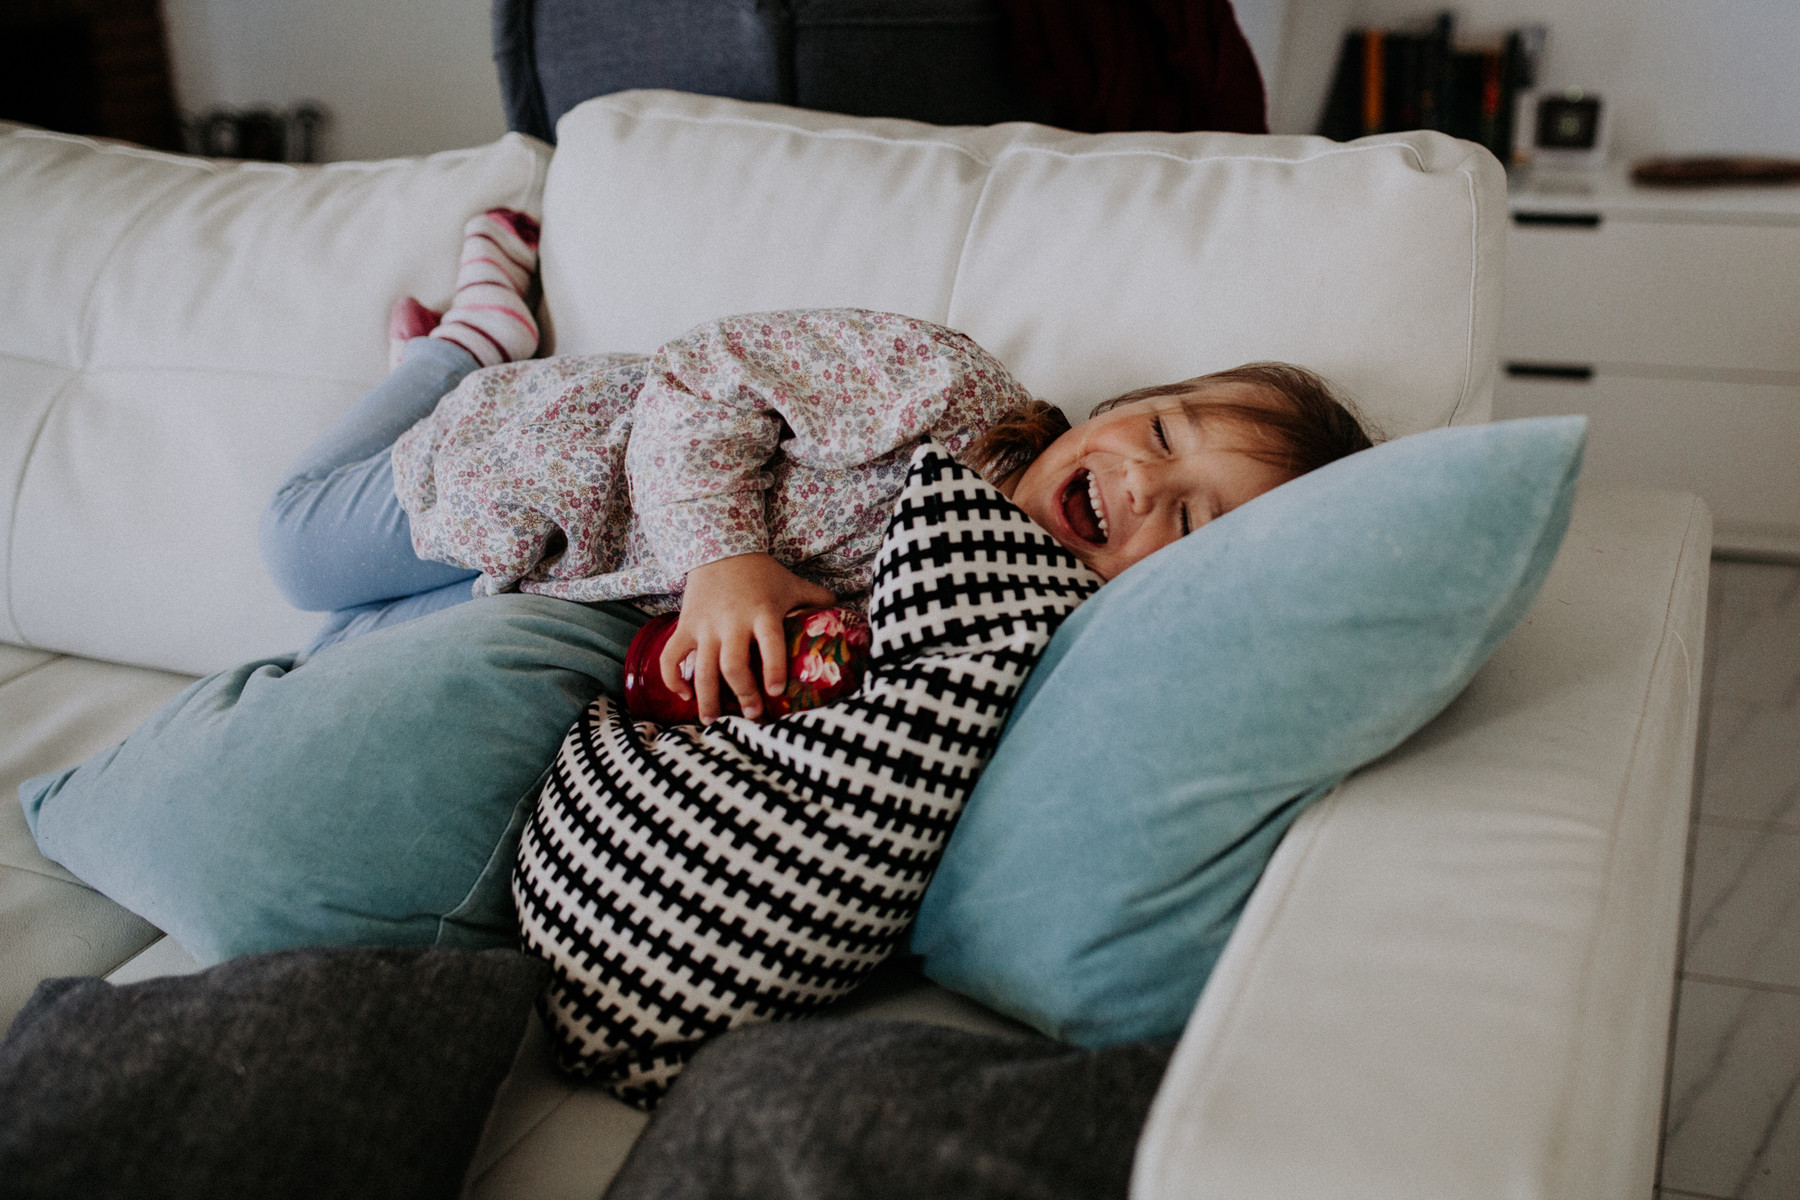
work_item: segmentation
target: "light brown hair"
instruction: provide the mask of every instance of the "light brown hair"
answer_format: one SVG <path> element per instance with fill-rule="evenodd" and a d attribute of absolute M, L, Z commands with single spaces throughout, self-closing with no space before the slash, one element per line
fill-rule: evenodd
<path fill-rule="evenodd" d="M 1235 421 L 1261 435 L 1243 448 L 1245 455 L 1298 476 L 1371 446 L 1380 434 L 1371 437 L 1366 420 L 1317 373 L 1305 367 L 1279 362 L 1255 362 L 1177 382 L 1135 389 L 1095 405 L 1091 416 L 1146 399 L 1178 398 L 1189 413 Z M 1021 472 L 1072 425 L 1059 408 L 1039 399 L 1000 420 L 969 447 L 965 461 L 997 484 Z M 1249 384 L 1249 392 L 1241 399 L 1215 399 L 1198 394 L 1217 384 Z"/>

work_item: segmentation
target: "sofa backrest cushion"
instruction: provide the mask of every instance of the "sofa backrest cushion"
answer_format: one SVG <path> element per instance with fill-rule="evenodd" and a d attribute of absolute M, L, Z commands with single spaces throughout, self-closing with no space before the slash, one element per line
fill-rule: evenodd
<path fill-rule="evenodd" d="M 299 646 L 319 619 L 287 607 L 263 575 L 256 548 L 257 517 L 289 460 L 385 371 L 387 311 L 405 293 L 434 305 L 449 299 L 466 218 L 494 204 L 537 211 L 549 148 L 515 134 L 484 147 L 413 159 L 307 167 L 227 162 L 171 155 L 0 124 L 0 254 L 8 283 L 0 339 L 0 641 L 195 673 Z"/>
<path fill-rule="evenodd" d="M 487 147 L 418 159 L 308 167 L 210 162 L 0 125 L 0 254 L 12 282 L 0 336 L 0 641 L 201 674 L 301 645 L 318 618 L 289 609 L 266 580 L 254 546 L 257 515 L 285 465 L 382 373 L 386 308 L 405 293 L 434 305 L 447 299 L 466 216 L 497 204 L 544 212 L 545 322 L 556 350 L 649 350 L 700 322 L 735 312 L 840 304 L 905 313 L 963 329 L 1017 372 L 1027 387 L 1078 415 L 1116 391 L 1267 357 L 1304 362 L 1340 383 L 1390 435 L 1487 417 L 1495 357 L 1504 211 L 1503 173 L 1486 151 L 1433 134 L 1350 142 L 1212 134 L 1073 134 L 1033 125 L 952 128 L 841 116 L 667 92 L 632 92 L 586 102 L 563 118 L 558 151 L 513 134 Z"/>
<path fill-rule="evenodd" d="M 637 91 L 590 100 L 564 115 L 545 191 L 544 287 L 558 351 L 649 350 L 699 322 L 729 312 L 840 305 L 895 311 L 960 328 L 1007 364 L 1028 388 L 1078 417 L 1109 395 L 1264 358 L 1297 361 L 1318 370 L 1346 389 L 1390 436 L 1487 418 L 1496 350 L 1505 213 L 1504 172 L 1484 149 L 1423 132 L 1341 144 L 1318 138 L 1154 133 L 1083 135 L 1028 124 L 959 128 L 846 117 L 671 92 Z"/>

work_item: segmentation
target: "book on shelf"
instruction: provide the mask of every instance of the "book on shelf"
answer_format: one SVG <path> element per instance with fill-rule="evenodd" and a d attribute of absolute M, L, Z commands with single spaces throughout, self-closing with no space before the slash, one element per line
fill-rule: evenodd
<path fill-rule="evenodd" d="M 1516 29 L 1492 45 L 1461 45 L 1455 40 L 1453 15 L 1445 12 L 1426 22 L 1395 28 L 1357 28 L 1345 33 L 1335 73 L 1318 127 L 1319 134 L 1339 140 L 1413 129 L 1431 129 L 1483 144 L 1504 163 L 1513 160 L 1515 97 L 1533 85 L 1543 36 L 1535 28 Z"/>

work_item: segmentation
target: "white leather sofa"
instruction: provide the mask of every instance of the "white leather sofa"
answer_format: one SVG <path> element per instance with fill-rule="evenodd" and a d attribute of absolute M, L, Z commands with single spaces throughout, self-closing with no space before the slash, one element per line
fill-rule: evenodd
<path fill-rule="evenodd" d="M 701 320 L 729 312 L 840 303 L 903 311 L 963 329 L 1072 414 L 1122 389 L 1267 357 L 1303 361 L 1337 380 L 1392 435 L 1488 419 L 1507 217 L 1501 168 L 1478 148 L 1424 133 L 1340 145 L 1306 138 L 1139 134 L 1086 137 L 1026 125 L 953 130 L 639 91 L 588 102 L 562 121 L 557 152 L 522 137 L 432 158 L 318 168 L 208 163 L 0 125 L 0 548 L 0 785 L 72 763 L 120 738 L 195 675 L 298 645 L 316 618 L 287 609 L 259 571 L 256 514 L 283 464 L 384 370 L 386 309 L 400 294 L 447 298 L 463 219 L 492 204 L 542 210 L 545 323 L 557 351 L 646 350 Z M 1136 1197 L 1648 1198 L 1656 1163 L 1694 755 L 1710 537 L 1707 510 L 1689 495 L 1587 490 L 1537 605 L 1458 701 L 1396 752 L 1361 771 L 1299 821 L 1279 849 L 1187 1027 L 1137 1150 Z M 10 1019 L 39 979 L 68 973 L 138 978 L 193 966 L 178 946 L 38 854 L 11 799 L 0 810 L 0 1016 Z M 469 1179 L 472 1196 L 595 1196 L 644 1121 L 639 1113 L 554 1077 L 529 1042 L 501 1095 Z M 981 1027 L 1001 1019 L 924 981 L 899 980 L 851 1008 Z"/>

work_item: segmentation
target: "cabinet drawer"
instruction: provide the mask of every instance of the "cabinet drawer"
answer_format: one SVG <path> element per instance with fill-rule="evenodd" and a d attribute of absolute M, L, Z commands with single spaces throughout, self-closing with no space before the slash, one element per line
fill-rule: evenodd
<path fill-rule="evenodd" d="M 1500 345 L 1505 360 L 1800 373 L 1800 225 L 1664 222 L 1605 218 L 1598 226 L 1513 224 L 1509 230 L 1507 257 L 1508 282 Z"/>
<path fill-rule="evenodd" d="M 1496 390 L 1495 419 L 1581 412 L 1591 418 L 1583 478 L 1602 483 L 1640 485 L 1691 491 L 1706 500 L 1715 518 L 1716 544 L 1727 549 L 1767 549 L 1774 541 L 1800 549 L 1800 386 L 1707 383 L 1601 374 L 1585 383 L 1503 379 Z"/>

